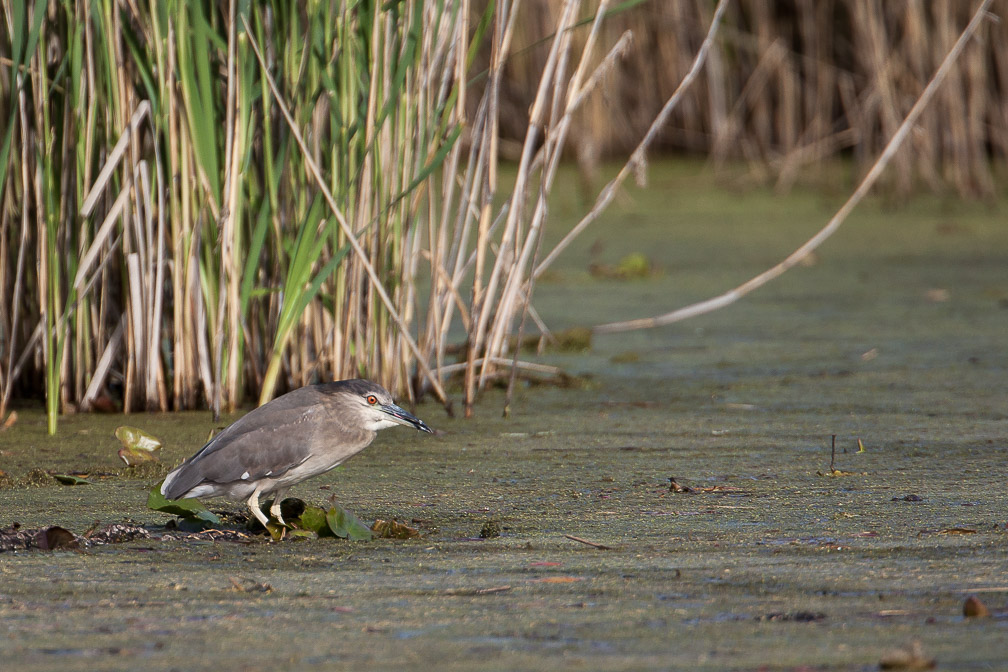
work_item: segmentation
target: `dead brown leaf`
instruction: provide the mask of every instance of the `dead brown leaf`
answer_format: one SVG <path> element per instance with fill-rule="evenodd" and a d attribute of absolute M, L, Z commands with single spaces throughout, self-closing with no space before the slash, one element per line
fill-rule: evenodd
<path fill-rule="evenodd" d="M 68 530 L 59 526 L 50 526 L 39 531 L 35 536 L 35 542 L 40 550 L 60 550 L 75 549 L 79 548 L 79 543 L 75 535 Z"/>
<path fill-rule="evenodd" d="M 416 538 L 420 536 L 420 530 L 394 520 L 388 521 L 379 519 L 375 521 L 371 527 L 372 532 L 379 538 L 404 539 Z"/>
<path fill-rule="evenodd" d="M 963 607 L 963 615 L 967 618 L 987 618 L 991 616 L 991 613 L 984 603 L 975 595 L 971 595 L 966 598 Z"/>

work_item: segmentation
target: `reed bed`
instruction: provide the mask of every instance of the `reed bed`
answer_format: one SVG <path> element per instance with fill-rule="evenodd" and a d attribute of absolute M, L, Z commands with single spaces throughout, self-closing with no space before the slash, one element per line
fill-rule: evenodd
<path fill-rule="evenodd" d="M 266 400 L 279 391 L 324 379 L 368 376 L 409 397 L 431 391 L 445 402 L 449 326 L 457 321 L 473 336 L 466 365 L 468 381 L 477 369 L 483 386 L 501 358 L 510 324 L 524 302 L 508 273 L 528 267 L 536 233 L 542 226 L 548 186 L 532 174 L 555 174 L 564 136 L 551 130 L 529 138 L 523 178 L 529 185 L 504 207 L 497 186 L 497 99 L 519 12 L 516 3 L 473 8 L 468 2 L 400 3 L 311 3 L 294 11 L 279 1 L 238 9 L 237 3 L 67 2 L 3 3 L 3 137 L 0 182 L 3 198 L 0 262 L 0 412 L 16 397 L 43 396 L 54 433 L 59 412 L 114 407 L 121 397 L 122 410 L 231 409 L 248 397 Z M 568 1 L 539 97 L 538 124 L 562 110 L 571 72 L 571 30 L 582 16 L 581 2 Z M 485 40 L 494 53 L 480 108 L 471 120 L 466 112 L 475 55 Z M 418 302 L 420 276 L 432 278 L 425 307 Z M 466 402 L 470 412 L 478 385 L 468 384 Z M 586 59 L 573 76 L 586 78 Z M 539 210 L 529 217 L 526 200 Z"/>
<path fill-rule="evenodd" d="M 899 124 L 935 63 L 908 43 L 954 41 L 967 17 L 950 9 L 796 1 L 783 16 L 759 2 L 620 3 L 548 2 L 310 2 L 292 11 L 288 3 L 57 2 L 3 0 L 0 54 L 0 419 L 14 398 L 45 398 L 52 433 L 60 411 L 212 408 L 216 412 L 319 380 L 369 376 L 410 399 L 430 392 L 451 409 L 445 385 L 457 378 L 467 416 L 484 387 L 518 371 L 549 371 L 518 359 L 512 347 L 526 330 L 549 334 L 532 301 L 536 277 L 611 199 L 623 178 L 645 168 L 645 153 L 656 143 L 704 149 L 719 160 L 740 157 L 770 169 L 786 184 L 800 167 L 850 147 L 871 157 L 874 139 Z M 989 105 L 1004 94 L 1004 44 L 991 36 L 957 61 L 958 90 L 943 94 L 944 112 L 962 112 L 963 123 L 927 122 L 936 135 L 917 142 L 901 171 L 968 193 L 990 193 L 990 157 L 1004 159 L 1004 108 Z M 602 156 L 636 147 L 619 178 L 602 190 L 584 221 L 554 250 L 541 249 L 550 192 L 561 159 L 572 150 L 587 171 Z M 825 21 L 847 11 L 850 54 Z M 498 166 L 506 157 L 516 161 L 515 181 L 502 184 Z M 614 125 L 608 105 L 633 95 Z M 640 87 L 641 76 L 660 72 L 659 86 Z M 802 55 L 795 46 L 814 44 L 819 51 Z"/>
<path fill-rule="evenodd" d="M 700 78 L 673 113 L 656 144 L 659 149 L 702 154 L 722 168 L 744 165 L 746 179 L 768 182 L 784 190 L 803 177 L 815 177 L 817 167 L 831 158 L 852 158 L 857 174 L 866 174 L 976 9 L 977 2 L 915 2 L 911 0 L 735 0 L 729 4 L 719 36 Z M 958 59 L 947 82 L 920 120 L 912 138 L 892 163 L 881 184 L 899 199 L 921 188 L 969 198 L 989 198 L 1000 192 L 995 177 L 1008 163 L 1008 2 L 996 0 L 989 10 L 992 19 Z M 634 41 L 612 73 L 604 96 L 592 98 L 575 118 L 571 154 L 581 165 L 586 178 L 593 178 L 600 160 L 622 157 L 631 151 L 690 66 L 713 16 L 713 4 L 704 0 L 644 1 L 611 17 L 603 26 L 602 43 L 611 43 L 628 30 Z M 501 129 L 506 139 L 523 137 L 535 79 L 546 59 L 546 45 L 519 53 L 508 65 L 507 114 Z M 529 11 L 542 19 L 521 23 L 518 42 L 531 45 L 547 39 L 560 4 L 547 0 L 531 0 Z"/>

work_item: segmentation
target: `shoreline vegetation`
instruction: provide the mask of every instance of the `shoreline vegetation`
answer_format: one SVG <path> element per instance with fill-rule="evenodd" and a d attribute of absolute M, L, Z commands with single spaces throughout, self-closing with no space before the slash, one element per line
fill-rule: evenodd
<path fill-rule="evenodd" d="M 45 398 L 50 434 L 61 411 L 212 409 L 216 415 L 318 380 L 367 376 L 409 401 L 429 392 L 451 408 L 444 386 L 457 375 L 467 416 L 482 389 L 524 367 L 512 345 L 532 335 L 549 340 L 549 317 L 534 310 L 535 282 L 566 244 L 543 246 L 550 194 L 560 162 L 572 157 L 580 168 L 585 201 L 595 204 L 570 233 L 575 236 L 602 211 L 630 174 L 643 180 L 649 150 L 700 152 L 721 168 L 741 161 L 757 179 L 785 189 L 827 160 L 850 156 L 860 176 L 874 174 L 877 161 L 959 39 L 969 36 L 903 146 L 891 154 L 881 187 L 901 198 L 918 188 L 991 199 L 1008 153 L 1008 21 L 981 21 L 990 2 L 917 4 L 801 1 L 774 11 L 757 2 L 681 3 L 534 2 L 492 6 L 474 2 L 313 4 L 292 13 L 285 3 L 164 3 L 3 2 L 0 49 L 0 422 L 14 398 Z M 600 162 L 629 155 L 616 179 L 599 189 Z"/>

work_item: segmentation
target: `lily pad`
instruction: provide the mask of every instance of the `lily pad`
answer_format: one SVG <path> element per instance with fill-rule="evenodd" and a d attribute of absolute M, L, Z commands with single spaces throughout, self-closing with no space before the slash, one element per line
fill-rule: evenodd
<path fill-rule="evenodd" d="M 117 428 L 114 433 L 123 446 L 118 452 L 119 457 L 129 466 L 134 466 L 138 464 L 149 462 L 160 462 L 159 454 L 162 446 L 161 441 L 156 437 L 138 428 L 123 425 Z"/>
<path fill-rule="evenodd" d="M 304 530 L 313 532 L 319 536 L 330 536 L 332 533 L 329 528 L 326 513 L 323 509 L 313 506 L 308 506 L 301 514 L 297 522 L 297 526 Z"/>
<path fill-rule="evenodd" d="M 159 486 L 155 486 L 151 491 L 148 498 L 148 508 L 180 517 L 181 519 L 191 521 L 200 521 L 207 525 L 220 525 L 220 519 L 214 514 L 205 508 L 203 504 L 196 499 L 192 498 L 177 500 L 170 500 L 164 497 L 160 492 Z"/>
<path fill-rule="evenodd" d="M 53 477 L 61 484 L 70 486 L 79 485 L 89 485 L 93 483 L 85 478 L 69 474 L 53 474 Z"/>
<path fill-rule="evenodd" d="M 373 538 L 373 533 L 364 523 L 351 513 L 338 506 L 333 506 L 326 514 L 326 519 L 330 530 L 338 537 L 343 538 L 347 538 L 353 541 L 369 540 Z"/>

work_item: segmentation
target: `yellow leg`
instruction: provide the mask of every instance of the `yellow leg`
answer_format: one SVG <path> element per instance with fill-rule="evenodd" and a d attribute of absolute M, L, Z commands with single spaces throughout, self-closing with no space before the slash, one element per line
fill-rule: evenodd
<path fill-rule="evenodd" d="M 286 526 L 281 514 L 280 504 L 286 492 L 286 488 L 282 490 L 278 490 L 274 492 L 274 500 L 272 505 L 270 508 L 270 514 L 282 525 Z"/>
<path fill-rule="evenodd" d="M 264 527 L 268 524 L 268 520 L 259 507 L 259 500 L 260 490 L 258 487 L 252 494 L 247 501 L 247 503 L 253 515 L 261 522 Z"/>

